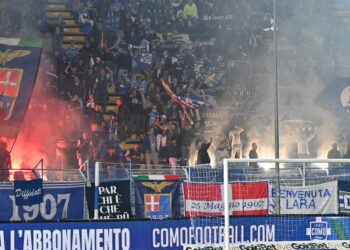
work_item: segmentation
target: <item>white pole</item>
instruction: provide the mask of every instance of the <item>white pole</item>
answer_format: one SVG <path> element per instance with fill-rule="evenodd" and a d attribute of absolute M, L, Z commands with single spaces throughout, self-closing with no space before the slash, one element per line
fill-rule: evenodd
<path fill-rule="evenodd" d="M 307 185 L 306 184 L 306 172 L 305 167 L 306 163 L 303 163 L 303 174 L 302 172 L 303 176 L 303 186 Z"/>
<path fill-rule="evenodd" d="M 97 162 L 95 164 L 95 184 L 94 201 L 94 219 L 99 219 L 98 207 L 99 195 L 99 181 L 100 177 L 99 176 L 100 164 L 101 163 Z"/>
<path fill-rule="evenodd" d="M 301 159 L 296 158 L 292 159 L 278 159 L 270 158 L 252 159 L 248 159 L 250 158 L 244 159 L 245 158 L 241 159 L 226 159 L 228 160 L 232 163 L 254 163 L 252 162 L 261 163 L 273 163 L 277 162 L 282 163 L 350 163 L 350 159 L 310 159 L 312 158 L 305 159 L 299 158 Z"/>
<path fill-rule="evenodd" d="M 230 219 L 229 212 L 229 191 L 228 193 L 229 178 L 228 163 L 227 159 L 223 159 L 224 169 L 223 175 L 224 179 L 224 214 L 225 238 L 224 236 L 225 244 L 225 250 L 229 250 L 230 241 L 228 240 L 230 239 L 229 234 L 229 217 Z"/>

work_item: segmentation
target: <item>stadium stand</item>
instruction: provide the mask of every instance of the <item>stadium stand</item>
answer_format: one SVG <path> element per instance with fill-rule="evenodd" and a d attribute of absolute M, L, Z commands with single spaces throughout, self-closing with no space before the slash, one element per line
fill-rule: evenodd
<path fill-rule="evenodd" d="M 205 126 L 203 116 L 199 110 L 202 105 L 228 107 L 231 103 L 219 103 L 221 95 L 225 90 L 233 71 L 238 72 L 250 65 L 254 54 L 264 39 L 270 39 L 254 26 L 246 30 L 231 43 L 229 39 L 233 30 L 240 31 L 239 25 L 249 21 L 259 23 L 268 17 L 270 10 L 268 1 L 246 8 L 244 0 L 234 4 L 230 1 L 223 1 L 220 5 L 213 1 L 195 1 L 189 5 L 194 6 L 198 13 L 188 13 L 187 1 L 68 1 L 50 0 L 46 2 L 45 16 L 48 26 L 46 33 L 50 34 L 52 43 L 47 53 L 52 60 L 52 73 L 55 77 L 50 78 L 50 84 L 59 98 L 70 102 L 71 109 L 80 110 L 84 115 L 82 128 L 63 140 L 80 140 L 81 132 L 87 130 L 92 149 L 84 155 L 85 159 L 100 160 L 106 155 L 107 148 L 116 147 L 118 161 L 124 161 L 129 154 L 136 165 L 143 167 L 160 164 L 170 165 L 171 159 L 176 159 L 174 164 L 187 165 L 190 158 L 190 146 L 193 141 L 203 142 L 201 131 L 211 129 Z M 251 84 L 238 83 L 230 95 L 242 97 L 236 109 L 254 112 L 255 101 L 248 101 L 243 96 L 251 96 L 255 87 Z M 160 81 L 162 77 L 176 96 L 180 96 L 191 103 L 195 108 L 188 111 L 184 109 L 185 102 L 176 102 L 164 89 Z M 235 61 L 225 57 L 225 51 L 219 49 L 228 45 L 230 55 L 235 55 Z M 237 12 L 239 5 L 245 12 Z M 135 144 L 140 144 L 139 149 L 134 150 Z"/>

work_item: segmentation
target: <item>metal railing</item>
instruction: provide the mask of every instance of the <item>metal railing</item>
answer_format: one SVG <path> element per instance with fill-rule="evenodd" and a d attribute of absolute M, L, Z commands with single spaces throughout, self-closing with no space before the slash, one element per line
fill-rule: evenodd
<path fill-rule="evenodd" d="M 224 182 L 224 170 L 223 166 L 218 166 L 214 168 L 209 165 L 187 166 L 180 166 L 173 168 L 162 165 L 154 166 L 148 169 L 143 164 L 123 163 L 96 162 L 99 165 L 98 174 L 96 177 L 96 163 L 87 160 L 80 169 L 45 169 L 43 165 L 43 161 L 39 161 L 37 165 L 32 169 L 10 170 L 11 175 L 13 180 L 16 174 L 17 179 L 29 179 L 42 178 L 47 182 L 56 182 L 85 181 L 89 188 L 92 182 L 97 178 L 101 181 L 111 181 L 115 180 L 130 179 L 133 183 L 133 176 L 148 175 L 162 175 L 175 174 L 180 176 L 183 181 L 210 183 L 220 183 Z M 272 184 L 279 182 L 281 186 L 305 186 L 319 184 L 336 180 L 343 180 L 350 181 L 350 161 L 346 163 L 339 163 L 340 160 L 333 160 L 337 165 L 328 166 L 328 164 L 321 160 L 309 160 L 303 164 L 301 159 L 296 159 L 288 163 L 281 163 L 280 176 L 275 176 L 275 170 L 269 161 L 259 161 L 259 167 L 248 166 L 247 159 L 242 159 L 229 166 L 228 175 L 230 182 L 235 181 L 267 181 Z M 134 199 L 131 199 L 132 207 L 132 211 L 135 211 Z M 131 185 L 131 197 L 133 197 L 134 191 L 134 185 Z M 182 211 L 184 202 L 182 194 L 181 201 Z M 5 182 L 11 185 L 11 181 Z"/>

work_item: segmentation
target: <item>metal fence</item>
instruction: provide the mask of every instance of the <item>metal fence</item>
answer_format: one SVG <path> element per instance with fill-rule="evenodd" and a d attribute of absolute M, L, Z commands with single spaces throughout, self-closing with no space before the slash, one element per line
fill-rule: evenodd
<path fill-rule="evenodd" d="M 42 162 L 33 169 L 0 170 L 0 175 L 3 176 L 1 173 L 8 172 L 10 177 L 8 180 L 0 180 L 0 182 L 11 184 L 14 179 L 19 180 L 41 178 L 47 182 L 61 182 L 84 181 L 89 185 L 95 181 L 96 177 L 101 181 L 121 180 L 129 179 L 133 182 L 132 176 L 153 175 L 164 175 L 175 174 L 180 176 L 182 181 L 186 181 L 206 183 L 223 183 L 224 171 L 223 166 L 218 166 L 214 168 L 209 165 L 204 165 L 169 168 L 168 166 L 160 165 L 148 168 L 144 165 L 133 164 L 132 162 L 126 163 L 117 163 L 97 162 L 99 171 L 98 176 L 96 174 L 95 162 L 90 162 L 86 161 L 83 165 L 81 169 L 45 169 Z M 278 178 L 273 163 L 259 163 L 259 166 L 251 166 L 247 163 L 237 163 L 229 165 L 229 178 L 230 182 L 237 181 L 268 181 L 273 184 L 279 183 L 280 186 L 305 186 L 319 184 L 331 181 L 338 180 L 350 181 L 350 164 L 341 163 L 335 164 L 303 163 L 298 163 L 280 164 L 280 174 Z M 132 182 L 131 189 L 131 200 L 133 215 L 135 210 L 134 187 Z M 184 208 L 183 192 L 181 195 L 181 203 L 182 211 Z"/>

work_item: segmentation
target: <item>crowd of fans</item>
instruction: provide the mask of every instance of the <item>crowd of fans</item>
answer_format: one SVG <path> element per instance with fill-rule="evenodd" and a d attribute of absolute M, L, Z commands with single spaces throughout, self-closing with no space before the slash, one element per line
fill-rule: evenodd
<path fill-rule="evenodd" d="M 273 143 L 267 131 L 271 130 L 272 120 L 271 116 L 259 117 L 257 108 L 262 106 L 259 99 L 267 90 L 261 82 L 270 81 L 270 63 L 262 64 L 257 58 L 272 52 L 268 41 L 272 40 L 272 33 L 264 31 L 272 26 L 272 1 L 232 0 L 96 0 L 66 1 L 66 6 L 72 11 L 74 18 L 86 35 L 86 41 L 81 49 L 73 40 L 67 49 L 63 47 L 65 28 L 64 17 L 59 15 L 54 19 L 45 19 L 41 7 L 41 17 L 35 15 L 39 30 L 51 39 L 51 43 L 45 50 L 43 62 L 45 87 L 68 106 L 68 112 L 57 123 L 57 149 L 62 165 L 82 166 L 86 159 L 124 164 L 131 161 L 136 166 L 151 168 L 158 165 L 174 167 L 178 164 L 189 165 L 189 158 L 195 158 L 191 163 L 208 163 L 209 156 L 205 153 L 205 160 L 200 160 L 202 153 L 192 153 L 210 148 L 209 138 L 214 137 L 213 142 L 218 160 L 227 157 L 257 157 L 257 143 L 253 144 L 249 153 L 249 145 L 255 142 Z M 220 127 L 210 127 L 218 123 L 208 122 L 209 114 L 204 115 L 210 108 L 187 109 L 164 89 L 161 79 L 169 86 L 174 95 L 201 101 L 214 108 L 228 114 Z M 281 1 L 280 7 L 285 18 L 292 14 L 290 1 Z M 45 107 L 49 109 L 57 109 L 62 103 L 53 98 Z M 238 140 L 233 135 L 234 127 L 242 127 Z M 257 119 L 260 125 L 248 130 L 247 122 L 256 123 Z M 1 11 L 0 18 L 6 19 L 7 14 Z M 46 1 L 40 1 L 42 7 Z M 18 29 L 24 29 L 20 23 Z"/>
<path fill-rule="evenodd" d="M 52 46 L 47 55 L 51 63 L 45 80 L 48 86 L 52 87 L 58 97 L 69 102 L 70 109 L 81 112 L 84 116 L 79 136 L 70 134 L 69 138 L 77 138 L 77 157 L 81 166 L 86 159 L 122 163 L 130 160 L 136 165 L 151 167 L 160 164 L 173 167 L 178 164 L 186 165 L 190 156 L 190 147 L 193 142 L 198 145 L 204 142 L 203 133 L 203 120 L 196 110 L 187 110 L 167 93 L 159 80 L 163 78 L 175 95 L 206 102 L 210 106 L 232 106 L 231 98 L 223 103 L 220 99 L 231 79 L 243 74 L 244 69 L 250 61 L 250 56 L 258 52 L 260 43 L 264 36 L 262 27 L 270 25 L 269 1 L 251 4 L 246 1 L 177 0 L 169 1 L 105 1 L 73 1 L 80 3 L 71 5 L 74 15 L 81 24 L 86 35 L 86 41 L 81 50 L 73 41 L 67 49 L 62 48 L 64 21 L 61 16 L 49 24 L 46 31 L 52 33 Z M 243 91 L 237 80 L 235 96 L 239 98 L 241 91 L 250 92 L 250 86 L 242 80 Z M 130 141 L 134 146 L 124 151 L 120 145 Z"/>

